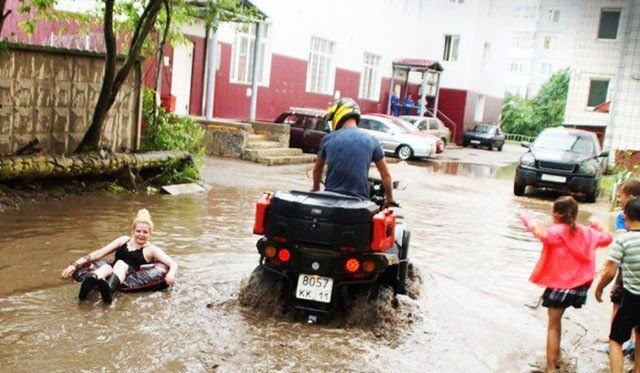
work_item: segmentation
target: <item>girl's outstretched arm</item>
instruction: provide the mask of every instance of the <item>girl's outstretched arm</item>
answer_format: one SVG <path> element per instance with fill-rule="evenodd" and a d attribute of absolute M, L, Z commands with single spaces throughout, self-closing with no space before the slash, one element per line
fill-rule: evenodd
<path fill-rule="evenodd" d="M 597 220 L 593 220 L 591 226 L 596 232 L 597 247 L 605 247 L 609 245 L 613 240 L 613 236 L 607 227 Z"/>
<path fill-rule="evenodd" d="M 525 226 L 533 235 L 541 241 L 544 242 L 548 239 L 548 233 L 547 228 L 538 221 L 529 217 L 527 214 L 522 211 L 518 211 L 518 215 Z"/>

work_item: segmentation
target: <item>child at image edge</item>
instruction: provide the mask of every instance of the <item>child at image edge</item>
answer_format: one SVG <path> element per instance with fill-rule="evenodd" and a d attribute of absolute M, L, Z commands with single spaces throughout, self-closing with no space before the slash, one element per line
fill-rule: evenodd
<path fill-rule="evenodd" d="M 600 224 L 595 221 L 591 227 L 576 224 L 578 209 L 578 203 L 570 196 L 564 196 L 559 198 L 554 202 L 552 211 L 553 225 L 547 228 L 521 212 L 520 217 L 525 225 L 543 244 L 541 255 L 530 278 L 530 282 L 547 287 L 542 296 L 542 305 L 548 309 L 548 323 L 546 353 L 547 372 L 554 372 L 557 368 L 560 351 L 561 329 L 561 320 L 566 307 L 580 308 L 585 304 L 587 293 L 595 274 L 595 248 L 607 246 L 613 239 L 612 235 Z"/>
<path fill-rule="evenodd" d="M 622 373 L 624 362 L 622 344 L 630 339 L 632 330 L 635 330 L 636 342 L 640 336 L 640 207 L 640 198 L 634 197 L 627 202 L 624 208 L 624 216 L 628 232 L 618 236 L 611 247 L 602 277 L 597 286 L 595 294 L 596 299 L 601 303 L 603 289 L 613 280 L 619 268 L 622 274 L 622 296 L 619 307 L 613 319 L 609 336 L 610 351 L 609 355 L 611 372 L 616 373 Z M 637 347 L 634 352 L 635 359 L 633 372 L 640 372 L 640 351 Z"/>

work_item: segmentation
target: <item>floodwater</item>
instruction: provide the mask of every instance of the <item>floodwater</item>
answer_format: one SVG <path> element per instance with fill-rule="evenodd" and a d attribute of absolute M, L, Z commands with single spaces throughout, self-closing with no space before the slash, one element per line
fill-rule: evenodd
<path fill-rule="evenodd" d="M 410 259 L 424 280 L 418 299 L 401 296 L 396 316 L 379 321 L 385 325 L 351 325 L 343 327 L 303 324 L 241 307 L 238 300 L 239 289 L 259 261 L 255 245 L 258 237 L 251 234 L 255 202 L 263 191 L 282 189 L 310 189 L 304 166 L 265 167 L 235 160 L 209 159 L 203 176 L 212 186 L 206 193 L 179 196 L 95 195 L 41 203 L 0 215 L 0 365 L 3 371 L 225 371 L 276 371 L 529 372 L 543 367 L 546 326 L 546 311 L 534 304 L 541 291 L 527 281 L 541 247 L 523 228 L 515 212 L 521 208 L 548 224 L 552 197 L 517 198 L 512 195 L 513 167 L 452 162 L 402 162 L 389 165 L 394 178 L 408 181 L 408 188 L 395 194 L 412 235 Z M 59 279 L 60 271 L 71 261 L 127 233 L 136 210 L 143 207 L 149 208 L 156 226 L 152 240 L 180 263 L 176 286 L 169 291 L 141 294 L 118 294 L 112 306 L 104 306 L 95 294 L 82 304 L 77 301 L 78 285 Z M 563 370 L 583 372 L 606 371 L 608 358 L 602 351 L 607 338 L 611 303 L 598 304 L 591 296 L 585 308 L 567 311 L 563 324 Z M 609 215 L 604 205 L 581 205 L 580 221 L 595 217 L 606 221 Z"/>

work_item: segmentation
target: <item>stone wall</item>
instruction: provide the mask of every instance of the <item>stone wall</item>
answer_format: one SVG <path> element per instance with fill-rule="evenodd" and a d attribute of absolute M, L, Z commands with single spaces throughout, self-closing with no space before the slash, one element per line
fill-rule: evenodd
<path fill-rule="evenodd" d="M 0 155 L 13 153 L 35 138 L 45 154 L 71 154 L 81 140 L 91 120 L 94 106 L 101 88 L 105 58 L 101 54 L 41 47 L 10 44 L 8 54 L 0 56 Z M 116 151 L 123 147 L 136 149 L 140 122 L 140 85 L 135 83 L 140 81 L 141 72 L 138 64 L 120 91 L 103 127 L 101 143 Z"/>
<path fill-rule="evenodd" d="M 289 144 L 289 125 L 285 124 L 258 122 L 241 122 L 225 119 L 218 119 L 206 120 L 202 118 L 196 118 L 204 127 L 206 131 L 204 139 L 207 155 L 211 155 L 238 158 L 240 158 L 246 148 L 250 135 L 254 134 L 263 135 L 268 135 L 271 141 L 278 141 L 282 147 L 288 148 Z"/>

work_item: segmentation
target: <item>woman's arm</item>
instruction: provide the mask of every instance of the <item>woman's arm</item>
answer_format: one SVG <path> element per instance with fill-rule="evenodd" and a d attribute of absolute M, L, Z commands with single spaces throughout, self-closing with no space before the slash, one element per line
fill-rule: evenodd
<path fill-rule="evenodd" d="M 178 266 L 177 262 L 175 261 L 167 254 L 161 249 L 153 244 L 152 247 L 151 256 L 157 261 L 161 262 L 169 267 L 169 272 L 165 275 L 165 280 L 168 285 L 173 285 L 175 281 L 175 276 L 177 272 Z"/>
<path fill-rule="evenodd" d="M 64 278 L 69 278 L 74 273 L 76 269 L 83 265 L 94 261 L 100 259 L 116 250 L 116 249 L 124 244 L 129 238 L 128 236 L 121 236 L 100 249 L 95 250 L 84 256 L 74 261 L 66 267 L 63 271 L 61 275 Z"/>

